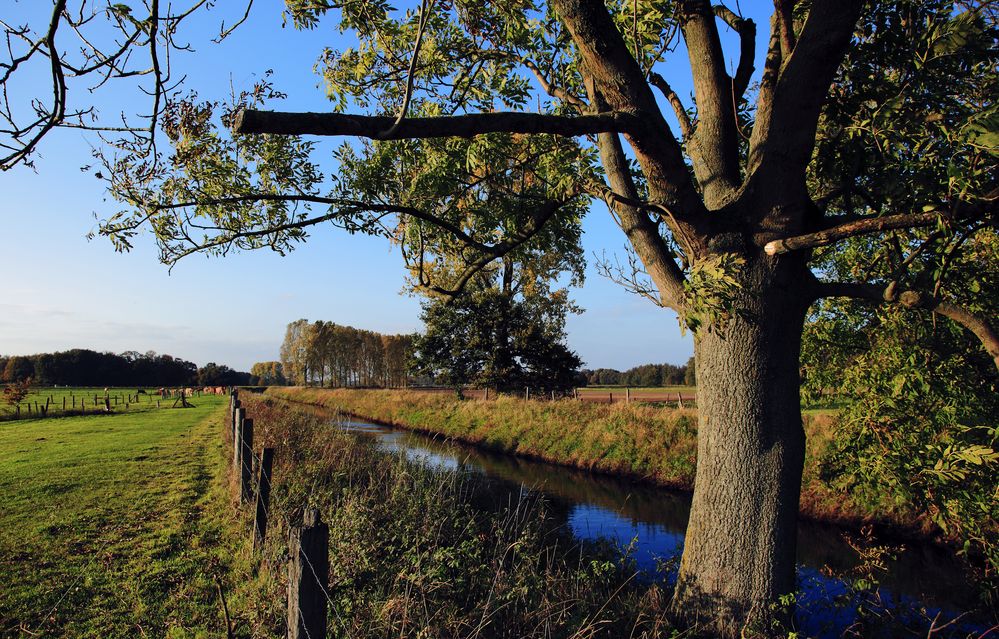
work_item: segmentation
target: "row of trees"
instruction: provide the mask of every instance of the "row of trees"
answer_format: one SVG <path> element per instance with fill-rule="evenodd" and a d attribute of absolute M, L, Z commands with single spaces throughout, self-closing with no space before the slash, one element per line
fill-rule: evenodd
<path fill-rule="evenodd" d="M 643 387 L 675 386 L 680 385 L 692 385 L 696 383 L 694 370 L 694 359 L 692 356 L 685 365 L 664 364 L 646 364 L 634 367 L 623 372 L 609 368 L 601 368 L 593 370 L 584 369 L 581 373 L 587 385 L 630 386 Z"/>
<path fill-rule="evenodd" d="M 128 351 L 118 354 L 82 349 L 73 349 L 67 351 L 21 356 L 0 357 L 0 382 L 11 383 L 31 379 L 34 383 L 44 385 L 86 386 L 169 386 L 200 385 L 245 385 L 253 381 L 248 373 L 237 372 L 226 366 L 210 363 L 200 368 L 194 363 L 168 355 L 150 351 L 143 353 Z"/>
<path fill-rule="evenodd" d="M 323 321 L 310 322 L 304 318 L 288 324 L 280 352 L 281 376 L 288 381 L 300 385 L 313 384 L 335 387 L 359 386 L 398 387 L 407 385 L 407 362 L 412 340 L 411 335 L 388 335 Z"/>

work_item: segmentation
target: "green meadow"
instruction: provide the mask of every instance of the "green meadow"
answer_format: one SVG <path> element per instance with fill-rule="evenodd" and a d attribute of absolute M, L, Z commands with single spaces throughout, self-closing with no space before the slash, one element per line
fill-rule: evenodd
<path fill-rule="evenodd" d="M 194 397 L 194 408 L 147 410 L 58 418 L 0 422 L 0 584 L 0 636 L 136 637 L 141 636 L 193 637 L 226 635 L 220 594 L 232 588 L 235 558 L 244 540 L 233 538 L 225 486 L 221 431 L 227 397 Z"/>

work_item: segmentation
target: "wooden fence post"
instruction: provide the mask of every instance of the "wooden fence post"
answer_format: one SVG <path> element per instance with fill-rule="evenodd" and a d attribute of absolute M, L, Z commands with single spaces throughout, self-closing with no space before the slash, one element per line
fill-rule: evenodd
<path fill-rule="evenodd" d="M 626 403 L 630 403 L 631 399 L 630 391 L 630 387 L 628 388 L 626 388 Z"/>
<path fill-rule="evenodd" d="M 240 498 L 243 503 L 249 502 L 253 497 L 253 488 L 252 484 L 253 470 L 253 419 L 249 418 L 244 418 L 241 422 L 240 434 L 241 450 L 240 458 L 241 463 L 240 478 Z"/>
<path fill-rule="evenodd" d="M 274 452 L 274 448 L 264 448 L 262 452 L 256 492 L 256 502 L 254 526 L 253 550 L 262 550 L 266 537 L 269 507 L 269 500 Z"/>
<path fill-rule="evenodd" d="M 684 408 L 681 394 L 678 392 L 677 396 L 678 406 L 679 410 Z"/>
<path fill-rule="evenodd" d="M 245 409 L 238 406 L 234 412 L 233 421 L 233 428 L 232 432 L 234 453 L 233 462 L 233 472 L 240 473 L 240 461 L 242 449 L 242 444 L 240 440 L 240 436 L 241 430 L 240 425 L 245 415 Z"/>
<path fill-rule="evenodd" d="M 530 400 L 530 389 L 531 388 L 527 387 L 525 389 L 525 400 Z"/>
<path fill-rule="evenodd" d="M 328 549 L 329 533 L 328 526 L 320 521 L 318 511 L 309 508 L 304 514 L 303 527 L 292 529 L 289 547 L 292 559 L 289 566 L 287 623 L 289 639 L 309 639 L 326 637 L 327 627 L 327 593 L 329 565 Z"/>

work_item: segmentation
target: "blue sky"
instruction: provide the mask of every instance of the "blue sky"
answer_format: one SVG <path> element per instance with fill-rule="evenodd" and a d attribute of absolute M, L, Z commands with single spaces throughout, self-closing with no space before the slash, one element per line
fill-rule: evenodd
<path fill-rule="evenodd" d="M 129 350 L 164 352 L 202 364 L 213 360 L 246 371 L 254 362 L 277 358 L 286 323 L 299 318 L 320 319 L 386 333 L 420 330 L 418 299 L 402 294 L 404 270 L 398 253 L 384 240 L 350 235 L 332 228 L 316 230 L 308 241 L 286 257 L 263 251 L 230 255 L 223 259 L 188 256 L 170 272 L 159 262 L 151 236 L 141 236 L 130 253 L 118 254 L 105 239 L 86 240 L 97 221 L 120 208 L 105 195 L 103 184 L 79 168 L 90 163 L 91 138 L 73 130 L 56 132 L 41 146 L 35 170 L 19 167 L 0 175 L 0 354 L 26 354 L 79 347 L 118 352 Z M 217 9 L 201 34 L 190 34 L 197 51 L 179 60 L 191 86 L 206 96 L 222 97 L 231 85 L 246 88 L 267 69 L 274 69 L 277 88 L 289 94 L 282 110 L 324 110 L 326 102 L 312 67 L 324 44 L 340 49 L 350 45 L 330 24 L 308 34 L 281 27 L 281 1 L 256 2 L 250 21 L 220 46 L 202 42 L 223 16 Z M 675 315 L 629 293 L 596 274 L 590 264 L 585 285 L 572 293 L 585 312 L 568 320 L 569 344 L 590 367 L 626 368 L 646 362 L 684 362 L 692 353 L 692 339 L 681 335 Z M 588 260 L 602 252 L 623 254 L 624 237 L 601 204 L 594 204 L 584 223 L 584 246 Z M 137 98 L 133 87 L 111 87 L 99 97 L 105 114 L 125 109 Z M 26 15 L 49 4 L 35 0 L 17 3 L 12 10 Z M 669 78 L 682 96 L 689 94 L 689 77 Z M 684 51 L 677 51 L 676 69 L 688 74 Z M 18 87 L 27 94 L 33 81 L 46 81 L 41 72 Z M 756 16 L 761 40 L 765 40 L 767 16 Z"/>

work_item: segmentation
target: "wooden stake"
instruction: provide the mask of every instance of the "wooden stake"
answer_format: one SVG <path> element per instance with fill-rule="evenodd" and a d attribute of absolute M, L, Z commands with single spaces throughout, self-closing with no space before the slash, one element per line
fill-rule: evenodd
<path fill-rule="evenodd" d="M 328 525 L 321 523 L 317 510 L 309 509 L 304 513 L 303 528 L 292 528 L 289 547 L 292 558 L 289 565 L 287 623 L 289 639 L 309 639 L 326 637 L 327 627 L 327 595 L 329 564 L 328 548 L 329 536 Z"/>
<path fill-rule="evenodd" d="M 253 419 L 249 418 L 245 418 L 241 421 L 240 436 L 241 445 L 240 462 L 240 496 L 241 502 L 246 503 L 250 502 L 253 498 L 253 488 L 252 484 L 253 472 Z"/>
<path fill-rule="evenodd" d="M 261 457 L 260 470 L 257 483 L 253 546 L 254 550 L 262 550 L 266 537 L 269 507 L 269 498 L 271 483 L 274 448 L 264 448 Z"/>

